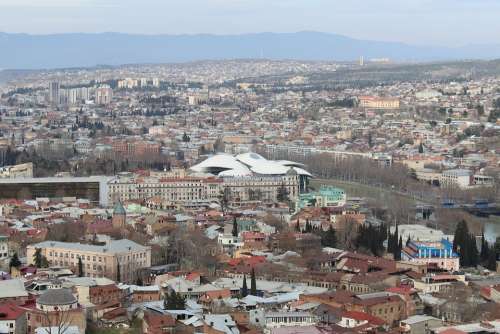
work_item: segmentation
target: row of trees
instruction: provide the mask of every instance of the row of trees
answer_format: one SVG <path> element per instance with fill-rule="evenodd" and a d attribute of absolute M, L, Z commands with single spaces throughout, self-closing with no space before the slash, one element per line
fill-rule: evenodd
<path fill-rule="evenodd" d="M 249 294 L 255 296 L 257 295 L 257 291 L 256 282 L 255 272 L 254 268 L 252 268 L 251 273 L 251 284 L 250 291 L 248 290 L 246 276 L 245 274 L 243 278 L 243 283 L 241 291 L 241 295 L 242 297 L 246 297 Z"/>
<path fill-rule="evenodd" d="M 403 243 L 402 238 L 399 234 L 399 228 L 397 224 L 396 225 L 394 233 L 389 232 L 388 230 L 388 237 L 387 252 L 393 254 L 393 258 L 397 261 L 401 260 L 401 252 L 403 247 Z M 399 240 L 398 238 L 399 235 Z"/>

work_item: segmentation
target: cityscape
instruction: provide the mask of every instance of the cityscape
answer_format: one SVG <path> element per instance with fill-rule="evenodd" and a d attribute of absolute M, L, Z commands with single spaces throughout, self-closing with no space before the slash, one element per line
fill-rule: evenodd
<path fill-rule="evenodd" d="M 500 333 L 500 58 L 499 45 L 471 50 L 461 46 L 423 46 L 388 35 L 380 42 L 312 32 L 243 34 L 238 30 L 250 23 L 245 21 L 267 10 L 265 5 L 217 2 L 211 5 L 240 17 L 241 25 L 232 32 L 225 22 L 227 36 L 215 30 L 198 35 L 147 35 L 142 31 L 131 34 L 77 34 L 62 19 L 68 6 L 82 15 L 76 28 L 90 26 L 95 21 L 83 14 L 89 9 L 129 11 L 131 4 L 76 2 L 70 5 L 49 1 L 40 13 L 47 16 L 41 33 L 31 24 L 23 31 L 3 13 L 0 37 L 0 78 L 0 334 L 362 334 L 427 334 Z M 31 13 L 30 1 L 1 5 L 0 11 Z M 480 1 L 478 16 L 500 7 Z M 136 4 L 138 21 L 146 26 L 149 16 Z M 88 48 L 78 38 L 107 39 Z M 201 6 L 192 14 L 212 20 L 213 8 L 200 15 Z M 44 34 L 54 21 L 63 24 L 54 34 Z M 293 5 L 306 10 L 317 5 L 300 0 Z M 291 13 L 284 9 L 283 26 L 290 27 Z M 260 43 L 264 46 L 247 57 L 245 51 Z M 359 24 L 359 34 L 367 34 L 369 27 Z M 311 39 L 300 48 L 298 36 Z M 447 18 L 459 18 L 459 13 L 452 10 Z M 270 13 L 280 0 L 270 0 Z M 62 17 L 45 14 L 47 7 Z M 350 14 L 341 10 L 331 18 Z M 409 27 L 425 24 L 409 20 Z"/>

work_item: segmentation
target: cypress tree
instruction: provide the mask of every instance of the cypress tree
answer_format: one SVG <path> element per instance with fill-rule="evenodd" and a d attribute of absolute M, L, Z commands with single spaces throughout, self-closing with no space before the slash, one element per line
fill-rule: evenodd
<path fill-rule="evenodd" d="M 9 265 L 9 269 L 16 268 L 18 268 L 21 264 L 20 260 L 19 260 L 17 252 L 16 253 L 15 252 L 10 260 Z"/>
<path fill-rule="evenodd" d="M 257 292 L 256 281 L 255 272 L 254 268 L 252 268 L 251 275 L 251 283 L 250 294 L 255 296 L 256 294 L 257 296 Z"/>
<path fill-rule="evenodd" d="M 233 219 L 233 224 L 232 233 L 233 237 L 237 237 L 238 235 L 238 226 L 237 221 L 235 216 Z"/>
<path fill-rule="evenodd" d="M 83 277 L 84 275 L 83 265 L 82 258 L 80 257 L 78 257 L 78 275 L 79 277 Z"/>
<path fill-rule="evenodd" d="M 480 257 L 481 261 L 488 261 L 489 255 L 490 249 L 489 251 L 489 246 L 486 240 L 485 241 L 484 231 L 483 229 L 481 240 L 481 246 Z"/>
<path fill-rule="evenodd" d="M 246 279 L 246 275 L 244 275 L 242 289 L 241 288 L 241 293 L 242 297 L 246 297 L 248 295 L 248 291 Z"/>
<path fill-rule="evenodd" d="M 118 262 L 117 264 L 117 281 L 118 283 L 122 280 L 121 279 L 120 265 Z"/>

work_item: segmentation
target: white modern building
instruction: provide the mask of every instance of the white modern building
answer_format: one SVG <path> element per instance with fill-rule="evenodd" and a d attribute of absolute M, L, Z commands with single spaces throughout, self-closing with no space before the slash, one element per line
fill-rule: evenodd
<path fill-rule="evenodd" d="M 289 175 L 293 171 L 299 176 L 300 186 L 299 184 L 300 191 L 304 191 L 307 185 L 307 180 L 313 176 L 309 172 L 305 170 L 303 164 L 290 161 L 282 160 L 275 161 L 266 159 L 260 155 L 255 153 L 246 153 L 234 156 L 226 153 L 212 156 L 200 163 L 191 167 L 190 170 L 199 173 L 206 173 L 223 178 L 236 177 L 265 176 L 284 176 Z"/>

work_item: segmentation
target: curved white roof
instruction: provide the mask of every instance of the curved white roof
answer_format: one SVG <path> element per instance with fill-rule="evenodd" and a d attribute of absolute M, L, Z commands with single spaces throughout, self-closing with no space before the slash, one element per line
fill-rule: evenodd
<path fill-rule="evenodd" d="M 284 175 L 292 168 L 300 175 L 311 177 L 313 176 L 304 169 L 302 164 L 297 163 L 290 161 L 276 161 L 268 160 L 256 153 L 247 153 L 234 156 L 225 153 L 212 156 L 200 163 L 191 167 L 191 170 L 198 173 L 210 173 L 222 177 L 260 175 Z"/>

